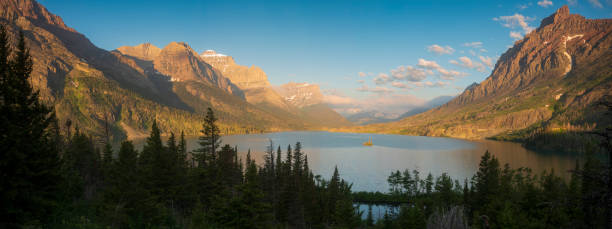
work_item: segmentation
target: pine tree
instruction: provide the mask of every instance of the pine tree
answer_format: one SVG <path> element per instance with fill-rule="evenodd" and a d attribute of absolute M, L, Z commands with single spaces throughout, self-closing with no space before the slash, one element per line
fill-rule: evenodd
<path fill-rule="evenodd" d="M 433 177 L 431 173 L 429 173 L 425 181 L 425 189 L 427 194 L 431 194 L 432 192 L 433 187 L 434 183 L 433 181 Z"/>
<path fill-rule="evenodd" d="M 293 153 L 294 153 L 293 158 L 293 167 L 292 165 L 293 171 L 293 175 L 294 173 L 296 177 L 301 177 L 303 173 L 302 168 L 303 170 L 303 164 L 304 156 L 301 151 L 302 147 L 300 142 L 297 142 L 295 145 L 295 149 Z"/>
<path fill-rule="evenodd" d="M 276 174 L 277 180 L 281 180 L 279 178 L 281 177 L 282 171 L 282 164 L 281 153 L 281 149 L 280 144 L 277 149 L 276 158 Z"/>
<path fill-rule="evenodd" d="M 188 154 L 187 150 L 187 146 L 185 138 L 184 131 L 181 131 L 180 139 L 179 140 L 177 152 L 178 152 L 178 159 L 180 167 L 184 169 L 187 167 L 187 154 Z"/>
<path fill-rule="evenodd" d="M 138 167 L 138 154 L 131 141 L 124 141 L 121 144 L 117 159 L 112 166 L 111 179 L 105 195 L 105 199 L 106 207 L 105 211 L 111 228 L 124 228 L 135 227 L 140 223 L 144 223 L 138 221 L 144 218 L 141 214 L 152 207 L 142 206 L 147 202 L 142 198 L 146 196 L 139 180 Z"/>
<path fill-rule="evenodd" d="M 202 166 L 212 165 L 211 161 L 212 162 L 216 161 L 216 153 L 221 143 L 220 133 L 220 129 L 216 124 L 217 119 L 214 114 L 213 110 L 209 107 L 204 121 L 202 130 L 201 131 L 202 135 L 199 139 L 200 148 L 196 150 L 198 159 L 198 163 Z"/>
<path fill-rule="evenodd" d="M 328 187 L 328 197 L 327 208 L 329 212 L 328 215 L 332 215 L 336 210 L 336 203 L 339 199 L 340 191 L 340 178 L 337 166 L 335 166 L 333 174 L 329 182 Z"/>
<path fill-rule="evenodd" d="M 263 201 L 264 194 L 260 185 L 261 182 L 257 175 L 257 167 L 254 161 L 250 159 L 250 154 L 249 152 L 246 167 L 244 183 L 240 188 L 241 194 L 239 200 L 239 205 L 238 214 L 239 216 L 237 225 L 231 225 L 237 228 L 266 228 L 270 218 L 271 214 L 268 213 L 269 209 L 269 205 Z"/>
<path fill-rule="evenodd" d="M 8 37 L 6 30 L 3 25 L 0 29 L 0 150 L 0 169 L 2 176 L 0 183 L 0 222 L 0 227 L 22 227 L 26 225 L 40 225 L 49 221 L 58 203 L 58 184 L 62 183 L 59 171 L 60 166 L 59 155 L 51 124 L 56 121 L 52 108 L 46 106 L 39 101 L 39 93 L 32 88 L 29 81 L 32 70 L 32 60 L 26 45 L 24 33 L 20 33 L 16 54 L 13 60 L 9 60 L 10 52 Z"/>
<path fill-rule="evenodd" d="M 155 119 L 152 124 L 150 136 L 146 140 L 140 159 L 142 174 L 143 185 L 149 194 L 147 197 L 148 205 L 157 206 L 147 210 L 146 214 L 150 223 L 161 225 L 171 225 L 174 223 L 170 217 L 170 213 L 174 208 L 175 204 L 174 193 L 176 182 L 174 175 L 173 165 L 176 161 L 169 151 L 167 147 L 163 146 L 161 138 L 161 134 Z"/>
<path fill-rule="evenodd" d="M 479 214 L 484 215 L 489 218 L 489 222 L 493 225 L 496 221 L 496 216 L 497 214 L 496 209 L 501 209 L 501 207 L 493 207 L 492 204 L 500 204 L 496 200 L 500 192 L 500 178 L 501 170 L 499 166 L 499 163 L 496 157 L 491 155 L 487 150 L 482 157 L 479 165 L 479 169 L 473 179 L 475 183 L 473 187 L 475 192 L 474 195 L 476 197 L 472 206 L 473 207 L 472 211 L 477 211 Z"/>
<path fill-rule="evenodd" d="M 95 195 L 102 180 L 101 174 L 102 175 L 100 158 L 98 153 L 94 146 L 92 139 L 77 130 L 73 136 L 70 144 L 66 149 L 62 158 L 62 173 L 66 180 L 66 184 L 64 184 L 64 189 L 68 198 L 72 201 L 87 200 L 91 200 Z"/>

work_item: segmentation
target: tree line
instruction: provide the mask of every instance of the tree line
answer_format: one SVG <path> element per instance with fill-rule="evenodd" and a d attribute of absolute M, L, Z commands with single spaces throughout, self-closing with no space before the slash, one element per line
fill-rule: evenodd
<path fill-rule="evenodd" d="M 357 192 L 353 194 L 355 201 L 364 204 L 383 204 L 396 207 L 399 211 L 390 210 L 374 225 L 370 209 L 366 222 L 374 228 L 581 228 L 609 228 L 607 199 L 611 193 L 607 186 L 606 165 L 592 155 L 588 155 L 584 163 L 577 162 L 568 181 L 556 175 L 554 170 L 544 171 L 540 174 L 534 174 L 530 168 L 513 169 L 507 164 L 501 166 L 497 158 L 487 151 L 481 158 L 478 171 L 470 180 L 466 179 L 462 182 L 452 179 L 446 172 L 435 178 L 430 174 L 422 180 L 417 170 L 393 171 L 388 178 L 390 189 L 388 193 L 372 192 Z"/>

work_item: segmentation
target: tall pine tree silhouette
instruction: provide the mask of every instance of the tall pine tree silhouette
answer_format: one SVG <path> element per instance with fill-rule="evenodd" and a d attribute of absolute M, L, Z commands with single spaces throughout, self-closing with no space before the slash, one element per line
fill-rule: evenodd
<path fill-rule="evenodd" d="M 52 211 L 57 208 L 57 184 L 61 183 L 59 173 L 59 157 L 54 135 L 57 131 L 50 130 L 56 120 L 52 109 L 39 101 L 39 93 L 31 87 L 29 80 L 32 69 L 32 60 L 26 46 L 24 34 L 20 33 L 15 56 L 10 60 L 11 52 L 6 30 L 3 26 L 0 30 L 0 172 L 0 210 L 1 220 L 0 227 L 23 227 L 27 225 L 35 225 L 43 223 L 53 215 Z"/>

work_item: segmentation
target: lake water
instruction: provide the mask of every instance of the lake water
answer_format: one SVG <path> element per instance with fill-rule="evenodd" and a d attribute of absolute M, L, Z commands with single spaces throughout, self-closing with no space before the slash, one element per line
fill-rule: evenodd
<path fill-rule="evenodd" d="M 306 131 L 302 132 L 285 132 L 262 134 L 223 136 L 222 143 L 238 147 L 239 155 L 244 158 L 249 148 L 252 156 L 259 164 L 263 163 L 264 153 L 271 139 L 275 146 L 274 150 L 279 144 L 283 152 L 283 159 L 288 144 L 294 145 L 298 141 L 302 143 L 303 151 L 308 157 L 310 167 L 314 173 L 329 179 L 333 173 L 334 165 L 338 167 L 341 177 L 349 182 L 353 183 L 353 191 L 380 191 L 385 193 L 388 189 L 387 178 L 392 171 L 408 169 L 418 169 L 423 179 L 430 171 L 435 177 L 445 172 L 455 179 L 471 178 L 477 170 L 480 158 L 487 149 L 498 158 L 502 164 L 509 163 L 512 168 L 528 167 L 539 173 L 545 169 L 554 169 L 557 174 L 564 177 L 569 177 L 568 171 L 573 169 L 578 155 L 572 154 L 540 153 L 528 150 L 516 143 L 492 141 L 471 141 L 449 138 L 395 135 L 321 132 Z M 197 137 L 188 137 L 187 141 L 189 151 L 198 148 Z M 141 149 L 145 139 L 133 140 L 137 148 Z M 372 138 L 373 146 L 363 146 L 362 143 L 368 140 Z"/>

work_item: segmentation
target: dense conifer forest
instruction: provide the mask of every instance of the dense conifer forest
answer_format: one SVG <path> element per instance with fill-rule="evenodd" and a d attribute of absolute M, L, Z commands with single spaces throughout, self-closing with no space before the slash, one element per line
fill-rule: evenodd
<path fill-rule="evenodd" d="M 32 62 L 22 34 L 14 52 L 10 46 L 6 32 L 1 28 L 0 33 L 0 184 L 0 228 L 469 228 L 610 228 L 610 166 L 589 154 L 583 162 L 577 162 L 569 181 L 559 178 L 554 170 L 535 175 L 529 168 L 511 169 L 509 165 L 502 165 L 488 151 L 483 155 L 478 170 L 471 180 L 453 180 L 447 173 L 437 177 L 420 175 L 418 171 L 393 172 L 387 180 L 391 188 L 388 193 L 351 192 L 351 184 L 341 178 L 337 169 L 329 179 L 313 174 L 299 142 L 284 149 L 270 142 L 263 165 L 256 165 L 249 152 L 244 160 L 238 157 L 236 146 L 224 145 L 214 112 L 210 107 L 203 121 L 199 148 L 191 152 L 187 150 L 184 133 L 172 134 L 166 142 L 162 142 L 160 130 L 154 120 L 142 151 L 137 151 L 131 141 L 123 141 L 118 152 L 114 152 L 108 140 L 102 146 L 76 127 L 61 132 L 52 109 L 39 101 L 38 92 L 34 91 L 28 80 L 32 69 Z M 360 212 L 355 204 L 385 204 L 399 207 L 397 211 L 388 211 L 383 218 L 375 221 L 371 211 Z M 610 150 L 609 135 L 605 135 L 604 145 Z"/>

